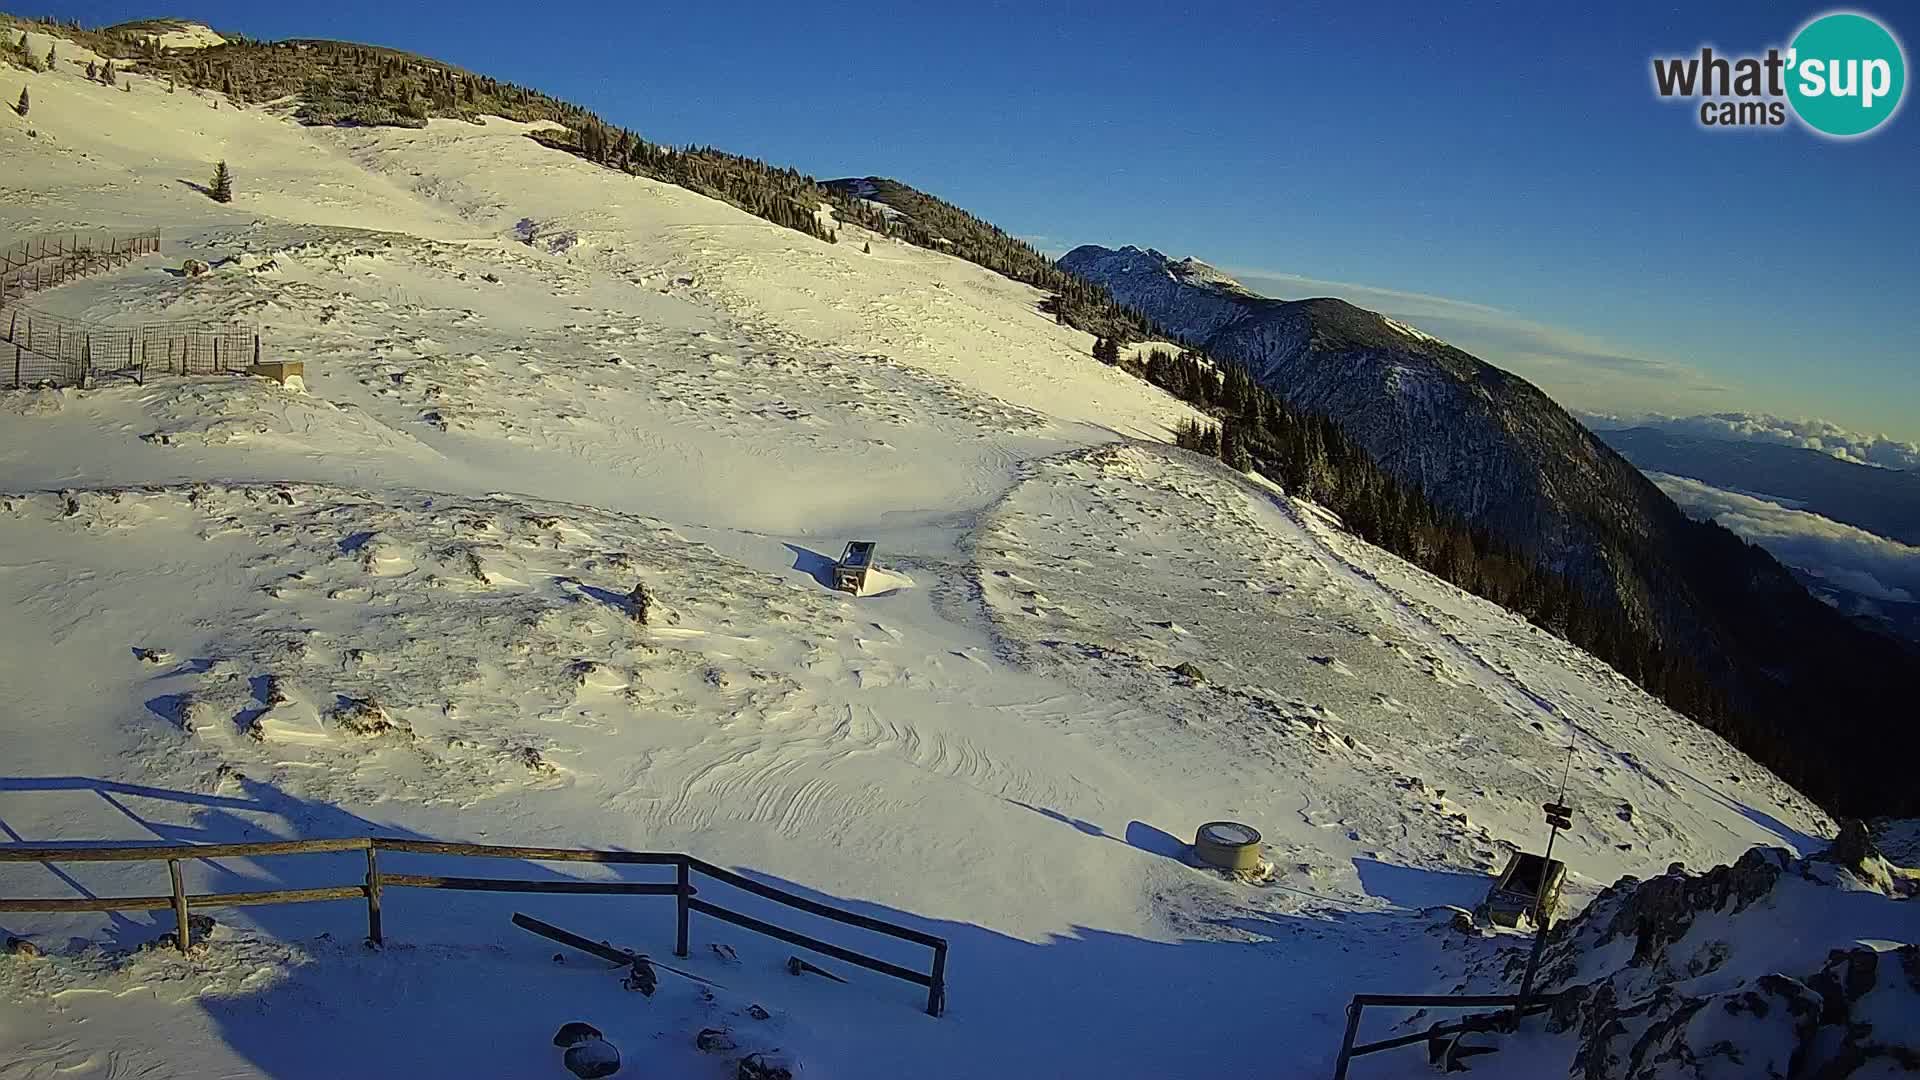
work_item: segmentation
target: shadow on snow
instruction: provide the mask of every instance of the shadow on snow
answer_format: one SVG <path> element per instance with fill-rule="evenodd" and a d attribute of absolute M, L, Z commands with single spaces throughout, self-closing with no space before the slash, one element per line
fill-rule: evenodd
<path fill-rule="evenodd" d="M 548 1075 L 559 1069 L 551 1033 L 570 1019 L 591 1022 L 653 1075 L 717 1076 L 727 1062 L 692 1049 L 699 1028 L 727 1024 L 766 1045 L 804 1030 L 795 1050 L 832 1075 L 1146 1075 L 1323 1070 L 1338 1045 L 1347 996 L 1365 990 L 1421 990 L 1400 984 L 1408 950 L 1424 945 L 1420 922 L 1399 913 L 1278 914 L 1250 909 L 1205 920 L 1223 937 L 1158 940 L 1074 925 L 1032 942 L 964 921 L 929 917 L 834 895 L 738 866 L 737 871 L 811 899 L 942 936 L 950 942 L 948 1016 L 927 1018 L 922 988 L 808 953 L 805 959 L 849 978 L 849 985 L 786 974 L 791 947 L 695 914 L 690 959 L 672 960 L 674 905 L 669 898 L 466 893 L 396 888 L 384 893 L 385 949 L 367 949 L 362 900 L 214 910 L 310 955 L 240 995 L 199 997 L 197 1004 L 230 1051 L 267 1077 L 327 1077 L 369 1071 L 398 1075 Z M 0 777 L 0 809 L 24 799 L 89 792 L 144 835 L 113 840 L 197 843 L 409 833 L 242 778 L 235 793 L 210 795 L 77 777 Z M 195 861 L 187 881 L 190 892 L 234 891 L 359 883 L 366 858 L 352 853 Z M 619 971 L 510 926 L 515 910 L 661 958 L 727 986 L 721 1005 L 705 1003 L 692 984 L 663 972 L 660 993 L 646 1000 L 618 988 Z M 161 863 L 0 865 L 0 890 L 12 895 L 152 894 L 166 891 Z M 724 906 L 918 970 L 927 970 L 930 950 L 787 908 L 716 882 L 699 881 L 703 896 Z M 545 880 L 567 877 L 539 863 L 385 853 L 382 870 Z M 1026 808 L 1092 835 L 1176 860 L 1186 846 L 1160 829 L 1134 821 L 1123 839 L 1054 811 Z M 93 918 L 115 948 L 132 948 L 172 928 L 172 914 L 162 911 Z M 664 880 L 671 868 L 585 866 L 576 876 Z M 724 1003 L 761 1001 L 774 1015 L 757 1030 Z M 188 811 L 192 824 L 167 824 L 142 811 L 149 801 Z M 197 963 L 218 964 L 231 927 L 217 930 Z M 91 879 L 100 866 L 123 872 L 110 889 Z M 707 946 L 725 943 L 738 954 L 730 964 Z M 0 820 L 7 841 L 32 843 Z"/>

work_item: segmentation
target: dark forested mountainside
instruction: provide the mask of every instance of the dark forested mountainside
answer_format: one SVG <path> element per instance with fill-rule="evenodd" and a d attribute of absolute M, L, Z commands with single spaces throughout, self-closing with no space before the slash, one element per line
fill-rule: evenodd
<path fill-rule="evenodd" d="M 1920 799 L 1904 768 L 1877 755 L 1920 751 L 1920 731 L 1903 719 L 1920 681 L 1920 658 L 1910 647 L 1858 625 L 1815 598 L 1773 557 L 1715 524 L 1691 521 L 1645 477 L 1531 384 L 1418 331 L 1336 299 L 1281 301 L 1258 297 L 1191 262 L 1175 263 L 1156 252 L 1088 247 L 1063 257 L 1062 267 L 1086 274 L 1204 349 L 1225 378 L 1171 356 L 1148 361 L 1145 375 L 1223 418 L 1209 449 L 1253 462 L 1292 490 L 1330 505 L 1359 535 L 1576 641 L 1835 809 L 1860 813 L 1920 813 Z"/>

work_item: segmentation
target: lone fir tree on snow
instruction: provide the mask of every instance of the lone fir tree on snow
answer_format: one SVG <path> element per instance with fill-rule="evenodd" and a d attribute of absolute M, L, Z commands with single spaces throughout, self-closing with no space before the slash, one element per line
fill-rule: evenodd
<path fill-rule="evenodd" d="M 28 116 L 30 101 L 28 89 L 23 87 L 20 94 L 16 108 L 17 113 L 23 117 Z"/>
<path fill-rule="evenodd" d="M 233 196 L 232 187 L 232 177 L 226 161 L 218 162 L 209 194 L 216 202 L 227 203 L 231 202 Z"/>

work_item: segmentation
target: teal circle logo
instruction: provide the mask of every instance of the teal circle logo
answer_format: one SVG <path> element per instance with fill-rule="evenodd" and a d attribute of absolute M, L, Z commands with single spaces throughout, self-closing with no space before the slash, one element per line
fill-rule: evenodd
<path fill-rule="evenodd" d="M 1905 58 L 1900 44 L 1887 29 L 1871 17 L 1849 12 L 1827 14 L 1808 23 L 1790 43 L 1787 94 L 1795 113 L 1811 128 L 1826 135 L 1843 138 L 1861 135 L 1874 130 L 1894 115 L 1902 99 L 1905 81 Z"/>

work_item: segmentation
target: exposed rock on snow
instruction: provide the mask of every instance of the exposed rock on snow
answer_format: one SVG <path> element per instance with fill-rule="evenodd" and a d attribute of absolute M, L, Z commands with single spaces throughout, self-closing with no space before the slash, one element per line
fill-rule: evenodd
<path fill-rule="evenodd" d="M 1780 849 L 1753 849 L 1735 863 L 1694 875 L 1677 867 L 1648 882 L 1625 878 L 1551 933 L 1542 968 L 1543 987 L 1558 996 L 1543 1029 L 1571 1040 L 1566 1074 L 1578 1080 L 1663 1080 L 1724 1077 L 1876 1077 L 1920 1070 L 1920 907 L 1886 886 L 1884 861 L 1853 848 L 1801 860 Z M 1526 950 L 1511 947 L 1503 951 L 1501 979 L 1510 986 L 1518 981 Z M 1876 938 L 1869 944 L 1848 940 L 1862 930 Z"/>
<path fill-rule="evenodd" d="M 612 1075 L 620 1071 L 621 1061 L 618 1050 L 611 1044 L 600 1038 L 592 1037 L 575 1042 L 566 1049 L 563 1056 L 563 1063 L 570 1073 L 585 1080 L 591 1080 Z"/>
<path fill-rule="evenodd" d="M 754 1053 L 740 1060 L 736 1072 L 737 1080 L 793 1080 L 800 1075 L 798 1063 L 789 1056 L 775 1052 Z"/>
<path fill-rule="evenodd" d="M 377 700 L 369 698 L 343 698 L 329 714 L 330 720 L 339 727 L 353 734 L 365 737 L 379 736 L 397 732 L 411 735 L 411 729 L 401 722 L 397 722 Z"/>

